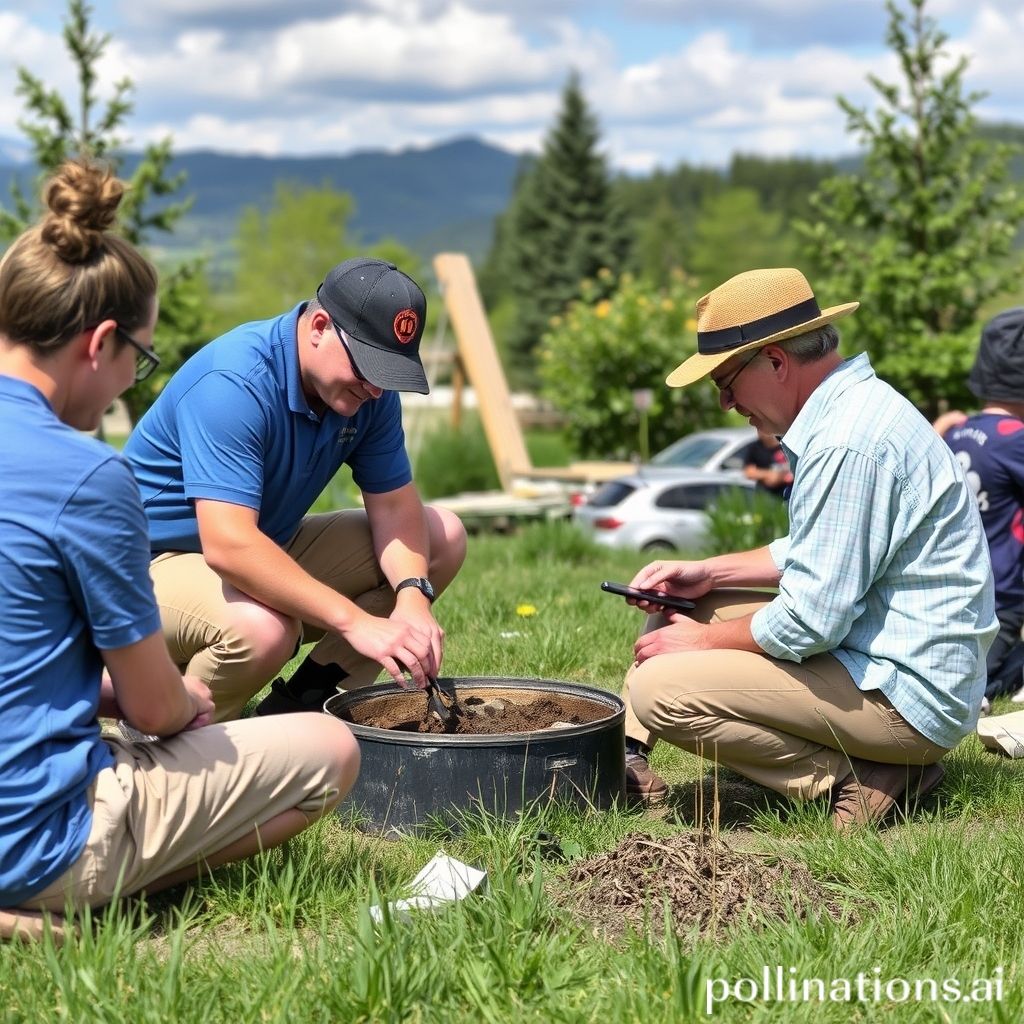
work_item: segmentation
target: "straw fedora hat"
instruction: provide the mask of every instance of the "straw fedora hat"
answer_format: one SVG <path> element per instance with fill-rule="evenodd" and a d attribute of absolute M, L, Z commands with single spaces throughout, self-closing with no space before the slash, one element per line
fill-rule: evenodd
<path fill-rule="evenodd" d="M 804 275 L 792 267 L 748 271 L 733 277 L 699 299 L 696 306 L 698 351 L 668 375 L 665 382 L 672 387 L 684 387 L 705 377 L 717 367 L 738 353 L 796 336 L 850 314 L 858 308 L 860 302 L 851 302 L 821 310 Z"/>

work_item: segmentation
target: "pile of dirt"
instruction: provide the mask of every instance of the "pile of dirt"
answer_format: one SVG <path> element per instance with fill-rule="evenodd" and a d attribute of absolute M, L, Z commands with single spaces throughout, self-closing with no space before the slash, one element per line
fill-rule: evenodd
<path fill-rule="evenodd" d="M 556 694 L 517 700 L 507 696 L 507 691 L 501 697 L 465 696 L 456 693 L 455 716 L 447 728 L 427 706 L 426 695 L 421 691 L 411 691 L 401 699 L 390 699 L 359 713 L 358 724 L 385 729 L 430 734 L 493 735 L 517 732 L 538 732 L 560 725 L 584 724 L 608 717 L 609 711 L 602 705 L 575 697 L 562 697 Z"/>
<path fill-rule="evenodd" d="M 752 925 L 767 916 L 782 919 L 794 915 L 803 920 L 810 908 L 840 918 L 843 910 L 803 865 L 771 856 L 735 852 L 719 837 L 704 832 L 679 834 L 665 839 L 638 834 L 626 838 L 615 850 L 578 862 L 568 871 L 565 896 L 574 912 L 592 927 L 609 938 L 619 938 L 629 927 L 642 934 L 647 925 L 661 933 L 667 903 L 674 931 L 681 934 L 697 928 L 701 935 L 714 935 L 737 922 Z"/>

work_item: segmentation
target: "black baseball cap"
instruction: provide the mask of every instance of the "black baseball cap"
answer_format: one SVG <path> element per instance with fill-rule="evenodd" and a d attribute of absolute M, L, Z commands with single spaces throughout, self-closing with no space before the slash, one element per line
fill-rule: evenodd
<path fill-rule="evenodd" d="M 392 263 L 367 257 L 357 257 L 343 261 L 329 272 L 317 291 L 317 299 L 330 316 L 336 328 L 343 331 L 356 370 L 371 383 L 383 389 L 428 394 L 429 389 L 419 354 L 419 348 L 425 322 L 426 302 L 423 292 L 415 282 Z"/>

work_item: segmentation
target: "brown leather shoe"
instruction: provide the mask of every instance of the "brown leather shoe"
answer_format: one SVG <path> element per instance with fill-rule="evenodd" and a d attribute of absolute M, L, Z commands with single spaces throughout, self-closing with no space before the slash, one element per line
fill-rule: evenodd
<path fill-rule="evenodd" d="M 647 807 L 657 806 L 665 801 L 668 790 L 668 784 L 650 768 L 647 756 L 642 753 L 627 753 L 625 758 L 626 768 L 626 793 L 627 801 Z"/>
<path fill-rule="evenodd" d="M 897 806 L 901 797 L 907 796 L 906 804 L 916 803 L 938 786 L 945 774 L 941 764 L 918 766 L 884 764 L 851 758 L 852 773 L 833 789 L 833 823 L 838 830 L 845 831 L 855 826 L 878 822 Z"/>

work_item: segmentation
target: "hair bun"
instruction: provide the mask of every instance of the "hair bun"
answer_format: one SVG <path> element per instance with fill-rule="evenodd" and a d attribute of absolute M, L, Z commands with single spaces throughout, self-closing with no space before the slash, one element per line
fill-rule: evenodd
<path fill-rule="evenodd" d="M 55 174 L 44 190 L 43 199 L 50 212 L 43 218 L 41 229 L 43 241 L 52 247 L 61 258 L 70 263 L 83 263 L 103 246 L 103 236 L 115 223 L 117 210 L 125 190 L 124 184 L 107 168 L 85 160 L 66 162 Z"/>

